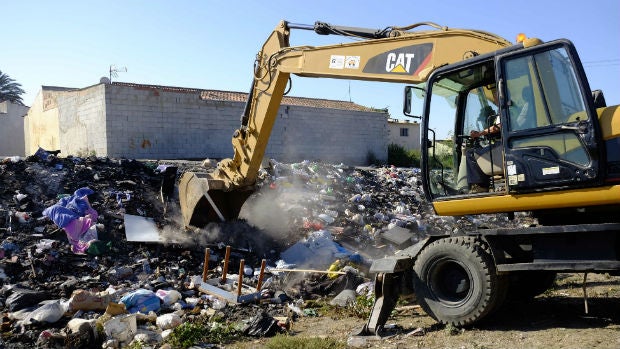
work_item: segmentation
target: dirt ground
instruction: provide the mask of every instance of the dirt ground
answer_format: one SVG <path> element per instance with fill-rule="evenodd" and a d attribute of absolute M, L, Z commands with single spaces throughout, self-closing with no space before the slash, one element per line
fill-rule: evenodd
<path fill-rule="evenodd" d="M 588 274 L 587 283 L 588 311 L 586 315 L 583 293 L 583 274 L 559 274 L 554 286 L 543 294 L 530 301 L 508 301 L 500 311 L 488 318 L 485 322 L 470 328 L 459 329 L 438 324 L 415 304 L 407 305 L 399 305 L 388 321 L 388 325 L 396 325 L 400 333 L 390 338 L 380 340 L 368 339 L 358 347 L 365 348 L 452 348 L 461 349 L 504 348 L 620 348 L 620 277 L 614 277 L 604 274 Z M 352 333 L 363 326 L 365 320 L 350 316 L 344 316 L 335 312 L 321 317 L 304 317 L 295 323 L 292 332 L 295 336 L 306 337 L 330 337 L 346 343 Z M 229 347 L 242 348 L 260 348 L 266 339 L 233 344 Z"/>

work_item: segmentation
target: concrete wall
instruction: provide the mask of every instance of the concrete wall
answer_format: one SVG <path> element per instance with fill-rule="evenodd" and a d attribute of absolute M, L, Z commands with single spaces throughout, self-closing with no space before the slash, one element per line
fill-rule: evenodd
<path fill-rule="evenodd" d="M 233 132 L 240 126 L 240 118 L 246 102 L 239 100 L 201 99 L 201 90 L 143 85 L 125 85 L 99 84 L 82 89 L 62 91 L 44 88 L 35 105 L 38 111 L 29 113 L 30 132 L 28 154 L 34 153 L 40 146 L 47 150 L 61 149 L 63 155 L 90 155 L 144 159 L 181 159 L 224 158 L 233 156 L 231 140 Z M 294 105 L 283 105 L 279 110 L 265 155 L 283 162 L 295 162 L 303 160 L 317 160 L 354 165 L 365 165 L 369 154 L 382 161 L 386 161 L 388 140 L 387 123 L 387 113 Z"/>
<path fill-rule="evenodd" d="M 58 94 L 56 100 L 58 112 L 58 127 L 60 135 L 60 148 L 65 155 L 73 154 L 74 155 L 85 156 L 93 154 L 106 154 L 107 148 L 106 129 L 102 126 L 106 125 L 106 116 L 105 89 L 103 84 L 99 84 L 84 89 Z"/>
<path fill-rule="evenodd" d="M 106 130 L 108 142 L 107 156 L 146 159 L 204 158 L 209 157 L 218 158 L 232 156 L 231 135 L 239 125 L 239 117 L 243 108 L 242 103 L 236 102 L 202 101 L 199 92 L 182 90 L 175 92 L 139 86 L 125 86 L 105 85 L 107 111 Z"/>
<path fill-rule="evenodd" d="M 163 90 L 155 87 L 106 85 L 107 124 L 108 156 L 117 157 L 161 159 L 200 158 L 224 158 L 233 156 L 231 140 L 233 132 L 240 126 L 240 118 L 245 102 L 200 99 L 200 92 L 180 89 L 176 91 Z M 286 162 L 300 161 L 305 159 L 352 164 L 365 164 L 369 151 L 379 160 L 387 160 L 387 127 L 386 114 L 382 113 L 282 105 L 279 110 L 278 118 L 274 125 L 265 156 Z"/>
<path fill-rule="evenodd" d="M 401 120 L 389 119 L 388 124 L 389 144 L 395 144 L 399 145 L 408 150 L 420 150 L 420 124 L 416 122 L 410 122 Z M 407 136 L 401 136 L 401 129 L 407 129 Z"/>
<path fill-rule="evenodd" d="M 266 154 L 274 159 L 286 162 L 295 162 L 303 160 L 318 160 L 334 163 L 344 163 L 350 165 L 367 165 L 368 154 L 372 154 L 377 160 L 387 162 L 387 114 L 383 113 L 307 107 L 301 106 L 284 106 L 280 108 L 279 116 L 275 124 Z"/>
<path fill-rule="evenodd" d="M 11 156 L 25 156 L 25 145 L 24 117 L 28 111 L 29 107 L 7 101 L 0 102 L 0 155 Z"/>

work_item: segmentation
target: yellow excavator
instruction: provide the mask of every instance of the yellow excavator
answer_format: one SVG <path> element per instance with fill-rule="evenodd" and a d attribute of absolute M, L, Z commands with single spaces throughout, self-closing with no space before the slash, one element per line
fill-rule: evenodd
<path fill-rule="evenodd" d="M 179 195 L 184 224 L 201 227 L 208 223 L 236 218 L 244 202 L 253 192 L 267 143 L 291 74 L 304 77 L 329 78 L 405 83 L 403 114 L 421 119 L 422 183 L 425 195 L 438 215 L 455 216 L 504 213 L 512 218 L 517 213 L 525 212 L 538 220 L 534 226 L 514 228 L 492 228 L 480 226 L 456 234 L 448 231 L 432 235 L 392 256 L 374 261 L 369 271 L 376 273 L 374 307 L 362 334 L 382 335 L 385 324 L 399 297 L 415 295 L 422 308 L 438 322 L 460 326 L 470 325 L 482 319 L 500 306 L 509 291 L 531 298 L 551 286 L 557 272 L 620 272 L 620 107 L 606 105 L 602 91 L 591 91 L 577 52 L 572 43 L 563 39 L 544 43 L 535 38 L 522 38 L 515 44 L 485 31 L 445 28 L 429 22 L 403 27 L 388 27 L 380 30 L 338 26 L 317 22 L 313 25 L 300 25 L 281 21 L 256 56 L 252 85 L 239 128 L 232 136 L 234 156 L 219 162 L 214 172 L 206 173 L 186 172 L 179 181 Z M 291 29 L 313 30 L 318 34 L 336 34 L 360 39 L 349 43 L 321 46 L 289 46 Z M 478 190 L 472 190 L 474 181 Z"/>

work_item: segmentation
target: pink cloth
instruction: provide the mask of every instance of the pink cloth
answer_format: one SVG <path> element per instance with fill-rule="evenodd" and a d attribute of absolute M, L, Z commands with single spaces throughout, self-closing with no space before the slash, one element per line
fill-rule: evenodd
<path fill-rule="evenodd" d="M 72 252 L 79 254 L 84 254 L 93 240 L 97 240 L 97 235 L 96 230 L 93 226 L 97 222 L 98 214 L 91 206 L 86 211 L 86 215 L 73 220 L 63 228 L 72 247 Z M 93 227 L 93 229 L 89 228 Z"/>

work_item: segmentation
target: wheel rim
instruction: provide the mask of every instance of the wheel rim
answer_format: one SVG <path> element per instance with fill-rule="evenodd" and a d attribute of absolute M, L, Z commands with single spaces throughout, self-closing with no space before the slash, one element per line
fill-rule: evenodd
<path fill-rule="evenodd" d="M 427 280 L 429 286 L 437 300 L 448 306 L 455 307 L 465 303 L 471 296 L 472 292 L 471 281 L 472 277 L 468 269 L 463 264 L 456 260 L 452 259 L 442 259 L 435 262 L 429 269 Z"/>

